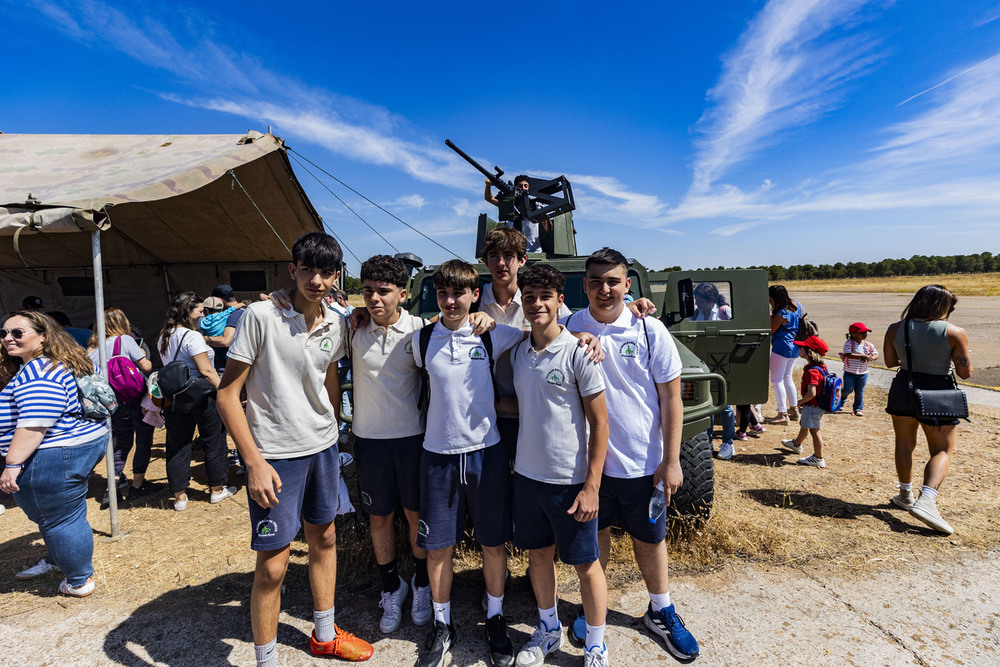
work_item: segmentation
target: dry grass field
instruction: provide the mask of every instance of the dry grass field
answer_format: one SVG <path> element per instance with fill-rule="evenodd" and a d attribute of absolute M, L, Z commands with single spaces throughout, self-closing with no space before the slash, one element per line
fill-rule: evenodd
<path fill-rule="evenodd" d="M 786 286 L 790 292 L 830 292 L 903 293 L 912 294 L 926 284 L 942 284 L 958 296 L 1000 296 L 1000 273 L 980 273 L 978 274 L 946 274 L 934 276 L 902 276 L 871 278 L 836 279 L 820 280 L 795 280 L 777 281 Z"/>

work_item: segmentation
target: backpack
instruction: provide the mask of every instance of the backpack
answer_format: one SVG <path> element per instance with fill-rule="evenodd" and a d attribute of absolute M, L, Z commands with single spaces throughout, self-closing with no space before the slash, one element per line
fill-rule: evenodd
<path fill-rule="evenodd" d="M 818 325 L 812 320 L 808 318 L 808 314 L 804 310 L 800 302 L 796 302 L 798 307 L 797 311 L 799 316 L 799 325 L 794 340 L 799 341 L 804 341 L 810 336 L 818 335 Z"/>
<path fill-rule="evenodd" d="M 827 412 L 836 412 L 840 410 L 843 404 L 843 398 L 842 394 L 843 382 L 835 373 L 831 373 L 820 366 L 821 371 L 825 374 L 823 380 L 819 387 L 819 391 L 817 397 L 817 402 L 820 408 Z"/>
<path fill-rule="evenodd" d="M 108 419 L 117 409 L 119 405 L 113 390 L 107 381 L 103 376 L 94 373 L 90 375 L 74 377 L 76 383 L 81 411 L 72 416 L 88 421 L 102 422 Z"/>
<path fill-rule="evenodd" d="M 191 330 L 187 330 L 180 339 L 174 359 L 168 363 L 157 373 L 157 386 L 162 397 L 170 401 L 170 407 L 175 413 L 189 415 L 196 415 L 201 413 L 207 405 L 207 401 L 215 392 L 210 382 L 199 374 L 192 375 L 187 365 L 177 359 L 184 339 Z"/>
<path fill-rule="evenodd" d="M 426 409 L 429 404 L 430 390 L 429 375 L 427 371 L 427 360 L 426 356 L 435 323 L 430 323 L 421 328 L 418 333 L 418 341 L 422 365 L 418 366 L 421 378 L 421 385 L 417 403 L 421 410 Z M 479 336 L 486 351 L 494 396 L 494 402 L 499 401 L 499 390 L 496 382 L 494 364 L 492 339 L 488 331 Z"/>
<path fill-rule="evenodd" d="M 121 336 L 118 336 L 115 341 L 111 358 L 107 362 L 107 375 L 108 383 L 116 396 L 121 403 L 131 403 L 141 398 L 146 391 L 146 383 L 145 378 L 133 361 L 127 356 L 121 355 Z"/>
<path fill-rule="evenodd" d="M 224 331 L 226 323 L 230 314 L 237 309 L 234 307 L 229 307 L 219 312 L 210 314 L 203 317 L 199 323 L 199 329 L 204 335 L 213 336 L 221 336 Z"/>

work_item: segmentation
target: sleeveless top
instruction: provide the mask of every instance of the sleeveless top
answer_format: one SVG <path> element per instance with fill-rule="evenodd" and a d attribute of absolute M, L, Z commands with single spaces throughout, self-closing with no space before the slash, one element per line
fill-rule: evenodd
<path fill-rule="evenodd" d="M 905 319 L 900 325 L 895 335 L 894 346 L 901 361 L 900 369 L 935 375 L 947 375 L 951 369 L 952 350 L 946 334 L 948 322 L 944 320 L 925 322 L 910 320 L 910 339 L 913 368 L 908 370 L 906 355 L 904 329 Z"/>

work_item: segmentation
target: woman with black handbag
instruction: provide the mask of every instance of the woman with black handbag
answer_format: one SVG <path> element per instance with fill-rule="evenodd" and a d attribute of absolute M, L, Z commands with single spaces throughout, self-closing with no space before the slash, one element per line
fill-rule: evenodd
<path fill-rule="evenodd" d="M 175 395 L 163 411 L 166 427 L 166 468 L 169 487 L 174 496 L 173 508 L 178 512 L 187 509 L 193 434 L 196 426 L 205 452 L 205 465 L 209 484 L 211 488 L 210 503 L 218 503 L 235 493 L 235 488 L 226 485 L 228 478 L 227 448 L 221 419 L 216 406 L 215 392 L 220 384 L 220 379 L 214 367 L 214 352 L 197 328 L 203 313 L 203 299 L 193 292 L 181 292 L 174 297 L 159 337 L 158 349 L 165 366 L 161 372 L 161 381 L 171 362 L 179 362 L 184 365 L 191 378 L 183 389 L 183 394 Z"/>
<path fill-rule="evenodd" d="M 899 493 L 892 498 L 892 502 L 935 530 L 950 535 L 954 530 L 940 515 L 936 506 L 938 490 L 947 472 L 956 440 L 955 426 L 969 414 L 964 391 L 959 390 L 951 370 L 962 379 L 968 379 L 973 372 L 968 337 L 965 330 L 946 321 L 957 305 L 957 298 L 942 285 L 926 285 L 917 292 L 902 313 L 902 321 L 890 325 L 884 339 L 884 359 L 888 367 L 900 366 L 890 388 L 886 410 L 892 417 L 895 436 L 895 462 L 899 483 Z M 924 469 L 923 486 L 919 497 L 915 499 L 912 489 L 913 456 L 918 430 L 921 426 L 928 443 L 930 458 Z"/>

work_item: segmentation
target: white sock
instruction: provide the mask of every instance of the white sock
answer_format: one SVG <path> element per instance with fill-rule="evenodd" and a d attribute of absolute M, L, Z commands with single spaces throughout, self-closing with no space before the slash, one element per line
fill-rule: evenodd
<path fill-rule="evenodd" d="M 910 491 L 912 491 L 912 483 L 899 483 L 899 490 L 903 492 Z"/>
<path fill-rule="evenodd" d="M 317 642 L 329 642 L 336 638 L 335 617 L 335 608 L 331 607 L 328 611 L 320 611 L 314 610 L 313 614 L 314 626 L 314 635 Z"/>
<path fill-rule="evenodd" d="M 450 601 L 442 603 L 433 602 L 434 620 L 445 624 L 446 625 L 451 625 L 450 612 Z"/>
<path fill-rule="evenodd" d="M 488 605 L 487 612 L 487 618 L 492 618 L 497 615 L 502 615 L 503 611 L 502 608 L 504 596 L 494 597 L 487 592 L 487 601 Z"/>
<path fill-rule="evenodd" d="M 544 626 L 548 631 L 553 631 L 559 627 L 559 622 L 557 614 L 557 606 L 546 609 L 538 608 L 540 620 Z"/>
<path fill-rule="evenodd" d="M 670 596 L 669 591 L 663 594 L 657 594 L 649 593 L 649 597 L 654 611 L 658 611 L 670 605 Z"/>
<path fill-rule="evenodd" d="M 924 485 L 921 490 L 921 497 L 926 495 L 930 500 L 935 500 L 938 495 L 938 491 L 928 486 Z"/>
<path fill-rule="evenodd" d="M 604 647 L 604 637 L 606 625 L 594 626 L 587 624 L 586 627 L 585 650 L 589 650 L 595 647 Z"/>
<path fill-rule="evenodd" d="M 276 656 L 276 637 L 268 643 L 264 645 L 254 645 L 257 667 L 277 667 Z"/>

